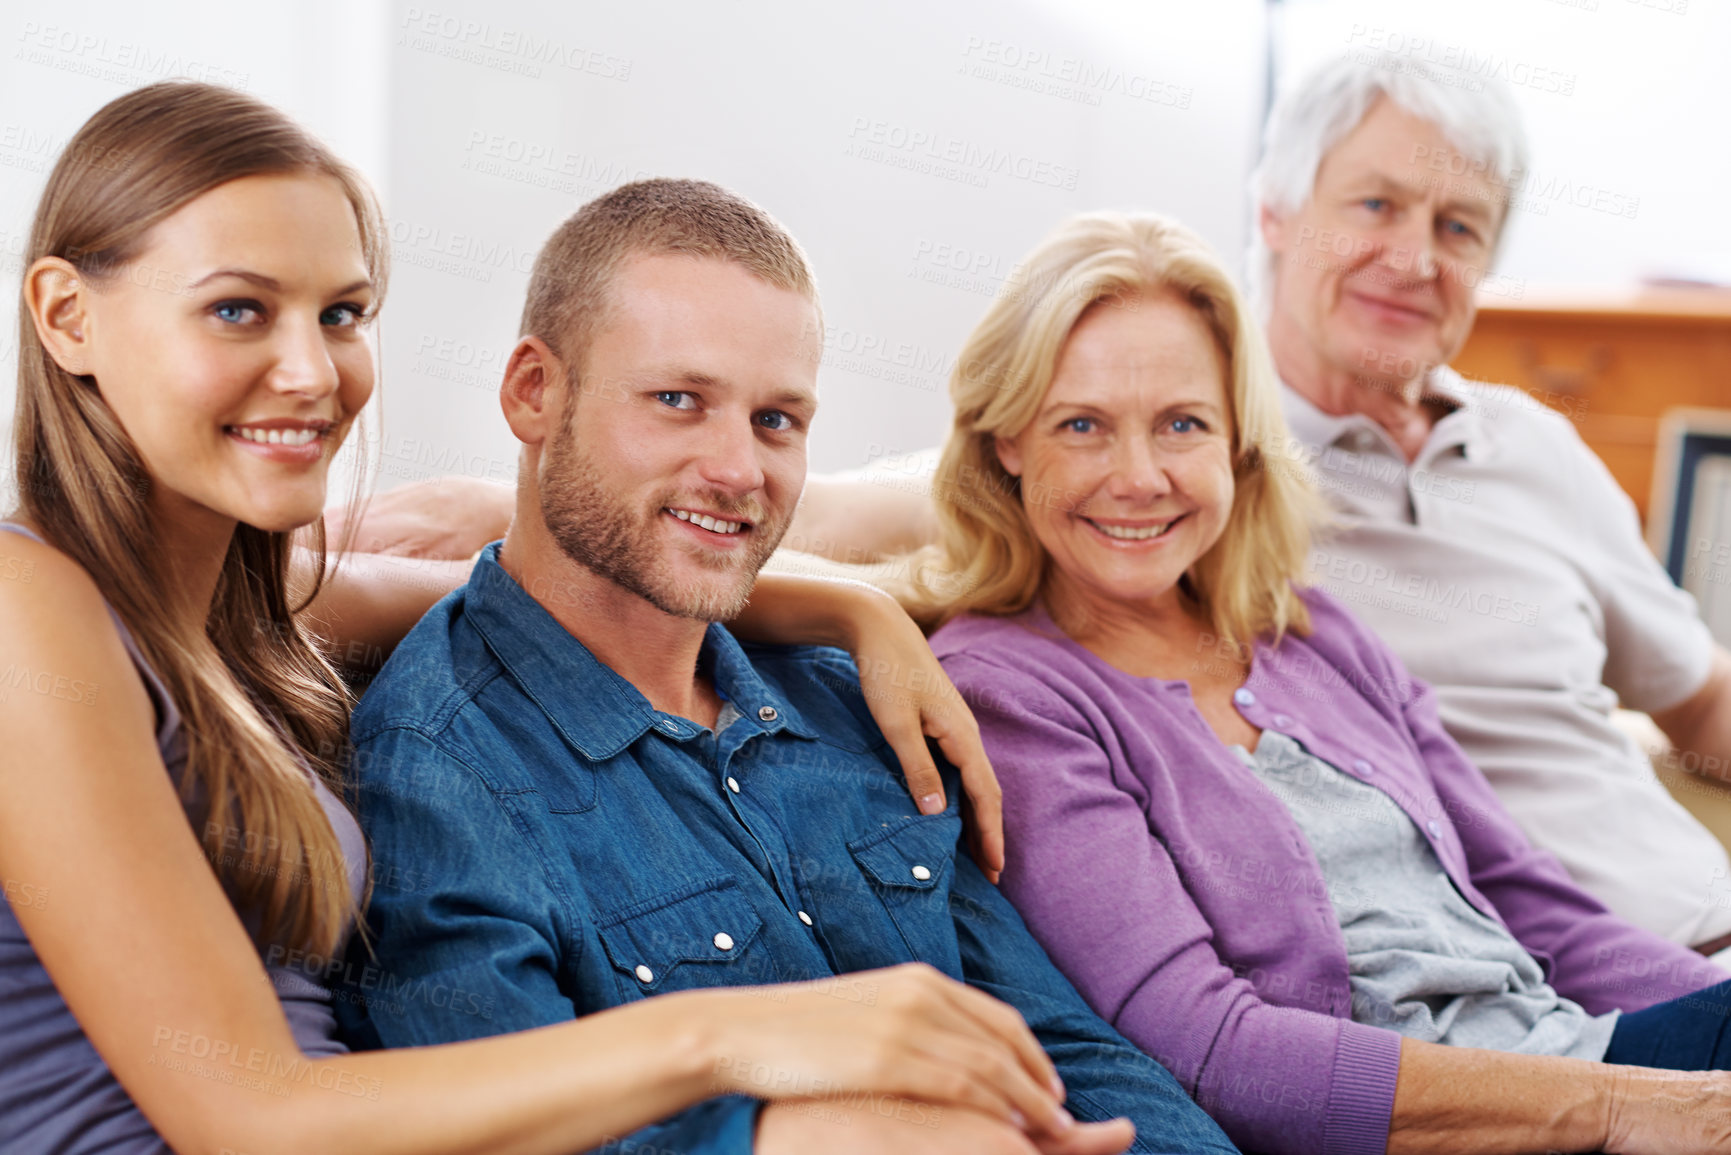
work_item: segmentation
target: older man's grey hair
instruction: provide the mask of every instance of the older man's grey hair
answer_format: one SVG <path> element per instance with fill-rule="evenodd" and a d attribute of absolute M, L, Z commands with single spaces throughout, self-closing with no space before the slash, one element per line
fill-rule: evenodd
<path fill-rule="evenodd" d="M 1484 165 L 1484 171 L 1505 187 L 1507 194 L 1497 241 L 1505 234 L 1515 192 L 1528 169 L 1528 147 L 1519 112 L 1509 88 L 1496 78 L 1474 76 L 1406 57 L 1380 53 L 1352 55 L 1322 66 L 1284 94 L 1274 105 L 1265 129 L 1263 155 L 1251 179 L 1253 215 L 1247 275 L 1254 305 L 1266 318 L 1272 306 L 1275 258 L 1262 239 L 1259 220 L 1263 205 L 1282 215 L 1303 207 L 1312 196 L 1319 167 L 1325 155 L 1357 126 L 1380 98 L 1386 97 L 1403 111 L 1433 123 L 1468 162 Z"/>

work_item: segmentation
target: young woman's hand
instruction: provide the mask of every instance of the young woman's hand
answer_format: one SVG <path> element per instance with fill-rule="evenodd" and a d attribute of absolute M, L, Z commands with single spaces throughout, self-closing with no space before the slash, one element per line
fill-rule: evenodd
<path fill-rule="evenodd" d="M 713 1073 L 712 1094 L 740 1093 L 771 1100 L 887 1101 L 892 1115 L 901 1099 L 928 1115 L 942 1107 L 964 1107 L 1034 1134 L 1060 1138 L 1075 1127 L 1062 1105 L 1064 1093 L 1057 1071 L 1015 1009 L 919 963 L 798 983 L 666 997 L 689 999 L 687 1014 L 697 1017 Z"/>

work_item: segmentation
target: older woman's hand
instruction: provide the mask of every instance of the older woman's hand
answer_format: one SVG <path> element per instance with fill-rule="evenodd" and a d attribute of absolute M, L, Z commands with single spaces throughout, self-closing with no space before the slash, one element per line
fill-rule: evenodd
<path fill-rule="evenodd" d="M 945 756 L 958 768 L 970 803 L 968 831 L 972 856 L 990 881 L 996 883 L 1003 868 L 1005 852 L 1002 819 L 1002 791 L 985 752 L 976 720 L 936 658 L 920 629 L 889 596 L 873 591 L 881 612 L 862 618 L 848 647 L 859 669 L 865 701 L 903 766 L 909 789 L 925 814 L 944 808 L 943 785 L 925 740 L 934 738 Z"/>
<path fill-rule="evenodd" d="M 766 570 L 760 574 L 749 605 L 729 626 L 743 637 L 774 644 L 832 644 L 848 650 L 857 664 L 866 705 L 898 758 L 910 791 L 924 814 L 945 808 L 944 788 L 926 739 L 934 739 L 945 756 L 958 768 L 970 805 L 967 828 L 972 856 L 989 879 L 996 883 L 1004 864 L 1002 794 L 972 714 L 931 651 L 920 629 L 889 595 L 861 581 Z"/>

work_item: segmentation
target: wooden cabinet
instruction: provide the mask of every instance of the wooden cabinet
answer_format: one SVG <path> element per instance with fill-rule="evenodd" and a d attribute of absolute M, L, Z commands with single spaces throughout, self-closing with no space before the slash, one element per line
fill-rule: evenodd
<path fill-rule="evenodd" d="M 1647 519 L 1659 419 L 1664 410 L 1680 406 L 1731 409 L 1731 290 L 1673 288 L 1620 291 L 1561 290 L 1531 292 L 1520 301 L 1498 298 L 1482 301 L 1473 332 L 1452 365 L 1469 378 L 1518 386 L 1573 419 L 1583 439 L 1598 453 Z"/>

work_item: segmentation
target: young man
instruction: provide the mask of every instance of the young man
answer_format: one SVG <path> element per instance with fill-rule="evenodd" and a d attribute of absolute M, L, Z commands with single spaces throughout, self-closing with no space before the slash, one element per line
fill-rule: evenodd
<path fill-rule="evenodd" d="M 957 844 L 957 783 L 947 773 L 947 809 L 913 813 L 845 653 L 817 648 L 742 647 L 725 629 L 790 521 L 803 485 L 822 327 L 814 286 L 798 245 L 762 211 L 711 184 L 649 180 L 592 201 L 558 230 L 540 255 L 500 398 L 522 449 L 516 518 L 503 543 L 486 547 L 468 584 L 440 602 L 396 650 L 353 719 L 362 816 L 376 859 L 370 918 L 381 988 L 356 992 L 382 1045 L 413 1045 L 531 1028 L 671 991 L 822 978 L 918 960 L 1000 998 L 1022 1014 L 1058 1068 L 1079 1124 L 1026 1119 L 1023 1132 L 967 1110 L 851 1103 L 761 1107 L 754 1099 L 715 1099 L 621 1142 L 619 1150 L 810 1152 L 1124 1151 L 1135 1123 L 1137 1150 L 1230 1152 L 1230 1143 L 1168 1075 L 1090 1011 Z M 872 1000 L 870 978 L 837 981 L 837 998 Z"/>

